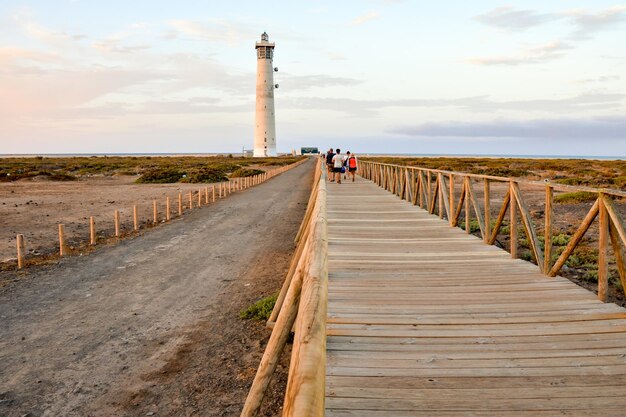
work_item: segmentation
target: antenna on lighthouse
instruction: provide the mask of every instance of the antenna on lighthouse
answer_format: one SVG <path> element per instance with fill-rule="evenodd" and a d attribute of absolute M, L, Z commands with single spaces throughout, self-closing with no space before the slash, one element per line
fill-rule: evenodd
<path fill-rule="evenodd" d="M 257 53 L 257 71 L 256 94 L 256 108 L 253 157 L 276 156 L 276 140 L 275 125 L 274 102 L 274 89 L 278 88 L 278 84 L 274 84 L 273 73 L 279 70 L 273 67 L 273 56 L 275 44 L 269 41 L 269 35 L 265 32 L 262 33 L 260 42 L 256 42 L 255 48 Z"/>

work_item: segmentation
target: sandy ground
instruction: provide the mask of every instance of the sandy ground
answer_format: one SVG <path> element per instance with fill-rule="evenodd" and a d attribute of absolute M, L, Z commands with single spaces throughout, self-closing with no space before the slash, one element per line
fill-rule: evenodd
<path fill-rule="evenodd" d="M 30 268 L 19 274 L 5 270 L 0 277 L 17 276 L 0 290 L 0 416 L 127 416 L 161 415 L 184 416 L 238 416 L 269 334 L 261 323 L 240 320 L 237 313 L 254 301 L 279 289 L 293 251 L 293 240 L 305 209 L 309 193 L 313 165 L 310 161 L 261 185 L 232 196 L 202 210 L 191 211 L 187 216 L 146 233 L 140 237 L 102 248 L 88 256 L 63 258 L 57 265 Z M 262 415 L 274 415 L 279 412 L 288 355 L 286 351 L 269 399 Z"/>
<path fill-rule="evenodd" d="M 153 226 L 153 200 L 157 199 L 159 219 L 164 219 L 167 195 L 171 200 L 171 215 L 177 215 L 178 205 L 178 193 L 182 191 L 184 207 L 188 207 L 188 192 L 195 192 L 194 205 L 197 204 L 197 193 L 207 186 L 211 189 L 212 184 L 135 184 L 136 176 L 92 176 L 69 182 L 48 181 L 44 178 L 5 183 L 0 184 L 0 262 L 6 262 L 16 257 L 15 236 L 19 233 L 24 235 L 26 249 L 29 256 L 44 255 L 56 252 L 58 247 L 58 223 L 64 223 L 68 244 L 74 246 L 87 243 L 89 239 L 89 216 L 94 216 L 99 237 L 114 236 L 114 210 L 120 210 L 121 232 L 131 232 L 133 227 L 132 206 L 137 203 L 140 227 Z"/>

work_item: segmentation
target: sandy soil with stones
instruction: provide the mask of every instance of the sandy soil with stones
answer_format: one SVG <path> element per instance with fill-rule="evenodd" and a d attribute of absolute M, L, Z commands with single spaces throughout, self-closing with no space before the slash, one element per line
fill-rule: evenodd
<path fill-rule="evenodd" d="M 114 236 L 114 213 L 116 209 L 120 211 L 121 229 L 122 233 L 132 232 L 133 226 L 133 205 L 137 204 L 140 227 L 153 227 L 153 200 L 157 200 L 159 222 L 165 219 L 166 197 L 170 196 L 172 216 L 178 215 L 178 194 L 183 192 L 183 202 L 186 210 L 189 206 L 188 192 L 194 192 L 193 204 L 197 206 L 197 194 L 208 186 L 211 198 L 212 184 L 135 184 L 136 176 L 92 176 L 69 182 L 50 181 L 44 178 L 40 178 L 0 183 L 0 256 L 0 263 L 14 262 L 16 255 L 15 237 L 19 233 L 24 235 L 27 256 L 31 257 L 36 262 L 38 256 L 55 253 L 58 249 L 58 223 L 64 223 L 68 244 L 74 248 L 89 242 L 89 216 L 94 216 L 99 239 Z"/>

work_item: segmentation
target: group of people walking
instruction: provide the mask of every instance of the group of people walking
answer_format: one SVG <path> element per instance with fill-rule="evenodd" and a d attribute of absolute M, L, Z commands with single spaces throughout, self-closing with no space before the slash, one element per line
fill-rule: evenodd
<path fill-rule="evenodd" d="M 356 156 L 349 151 L 347 151 L 345 155 L 341 154 L 341 151 L 338 147 L 335 152 L 331 147 L 327 152 L 325 156 L 328 173 L 329 182 L 335 182 L 341 185 L 341 179 L 342 175 L 346 180 L 349 174 L 353 182 L 355 181 L 355 176 L 358 169 L 358 164 Z"/>

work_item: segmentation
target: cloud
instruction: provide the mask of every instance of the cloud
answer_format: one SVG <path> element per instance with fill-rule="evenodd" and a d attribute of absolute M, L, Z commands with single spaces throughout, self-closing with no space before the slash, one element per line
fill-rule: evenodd
<path fill-rule="evenodd" d="M 587 10 L 581 9 L 574 10 L 563 13 L 564 16 L 568 17 L 575 28 L 574 33 L 570 36 L 574 39 L 589 39 L 594 34 L 614 27 L 626 21 L 626 6 L 615 6 L 596 12 L 592 12 Z"/>
<path fill-rule="evenodd" d="M 463 110 L 476 113 L 492 113 L 500 111 L 518 111 L 524 113 L 529 111 L 555 114 L 569 114 L 576 112 L 594 110 L 608 110 L 623 111 L 626 94 L 616 93 L 588 93 L 571 97 L 556 99 L 515 100 L 507 101 L 495 101 L 486 96 L 477 96 L 448 99 L 403 99 L 361 100 L 345 98 L 315 97 L 284 97 L 281 101 L 281 105 L 288 108 L 325 110 L 334 111 L 355 117 L 374 117 L 383 109 L 396 107 L 407 108 L 445 108 Z"/>
<path fill-rule="evenodd" d="M 131 46 L 121 45 L 120 40 L 116 39 L 107 39 L 98 41 L 92 43 L 92 46 L 97 49 L 104 52 L 122 53 L 123 54 L 132 53 L 145 50 L 150 49 L 150 45 L 135 45 Z"/>
<path fill-rule="evenodd" d="M 483 138 L 510 138 L 541 139 L 576 140 L 590 141 L 591 146 L 593 139 L 603 139 L 622 140 L 626 139 L 626 117 L 615 117 L 611 118 L 583 119 L 551 119 L 518 121 L 502 120 L 474 123 L 447 122 L 439 123 L 427 123 L 415 126 L 406 126 L 390 129 L 389 133 L 411 136 L 424 137 L 466 138 L 470 139 Z"/>
<path fill-rule="evenodd" d="M 574 31 L 568 38 L 573 39 L 588 39 L 595 33 L 612 28 L 626 21 L 626 6 L 619 5 L 596 11 L 591 11 L 587 9 L 577 9 L 553 13 L 543 13 L 533 10 L 518 10 L 508 6 L 496 8 L 489 12 L 473 17 L 473 20 L 495 28 L 507 30 L 525 30 L 548 23 L 565 20 L 574 27 Z"/>
<path fill-rule="evenodd" d="M 610 82 L 617 81 L 621 80 L 621 77 L 617 75 L 604 75 L 599 77 L 591 78 L 581 79 L 573 81 L 574 84 L 578 84 L 599 83 L 605 83 Z"/>
<path fill-rule="evenodd" d="M 12 16 L 12 20 L 28 37 L 50 45 L 57 45 L 66 43 L 79 41 L 87 37 L 81 34 L 69 34 L 65 32 L 53 31 L 46 28 L 34 22 L 23 15 L 17 14 Z"/>
<path fill-rule="evenodd" d="M 257 37 L 259 35 L 250 30 L 234 23 L 223 20 L 215 20 L 208 22 L 202 22 L 190 20 L 176 20 L 169 22 L 169 25 L 179 32 L 194 38 L 216 42 L 223 42 L 234 45 L 243 41 L 248 41 Z M 175 33 L 169 33 L 168 36 L 173 37 Z"/>
<path fill-rule="evenodd" d="M 539 64 L 555 60 L 564 56 L 564 51 L 572 49 L 572 46 L 566 43 L 558 41 L 554 41 L 544 44 L 526 48 L 517 55 L 507 56 L 475 57 L 467 59 L 466 62 L 476 65 L 480 65 L 487 66 L 491 65 L 512 66 L 527 64 Z"/>
<path fill-rule="evenodd" d="M 475 16 L 473 19 L 486 25 L 502 29 L 510 30 L 514 29 L 523 30 L 549 22 L 560 18 L 559 16 L 549 13 L 541 13 L 531 10 L 516 10 L 512 7 L 507 6 L 503 7 L 499 7 L 487 13 Z"/>
<path fill-rule="evenodd" d="M 368 12 L 353 19 L 350 23 L 351 26 L 358 26 L 363 24 L 369 21 L 377 19 L 381 16 L 376 12 Z"/>
<path fill-rule="evenodd" d="M 324 74 L 306 75 L 295 75 L 287 73 L 280 73 L 281 83 L 284 84 L 288 91 L 305 90 L 313 88 L 318 88 L 342 86 L 354 86 L 362 83 L 362 81 L 357 79 L 341 77 L 337 77 Z"/>

